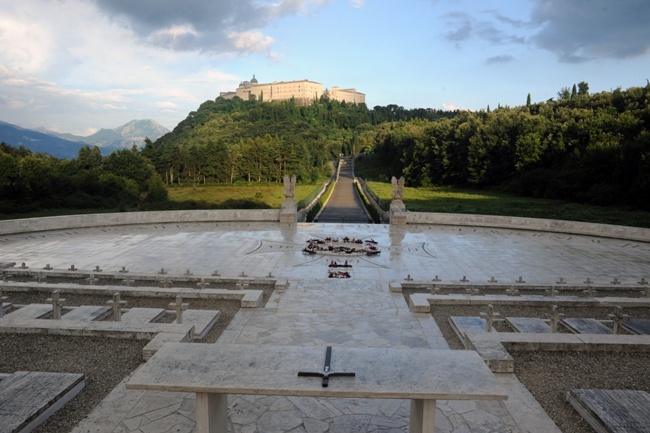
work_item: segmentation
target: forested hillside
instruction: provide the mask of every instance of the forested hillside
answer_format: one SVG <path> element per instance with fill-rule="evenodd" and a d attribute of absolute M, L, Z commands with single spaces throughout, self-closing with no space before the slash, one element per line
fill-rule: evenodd
<path fill-rule="evenodd" d="M 391 122 L 379 126 L 372 156 L 374 166 L 383 166 L 385 175 L 404 175 L 407 185 L 414 186 L 434 184 L 479 187 L 496 187 L 521 195 L 560 199 L 604 205 L 627 205 L 650 210 L 650 82 L 646 86 L 590 95 L 586 82 L 577 87 L 561 89 L 556 100 L 513 108 L 501 108 L 476 112 L 464 112 L 452 118 L 431 121 Z"/>
<path fill-rule="evenodd" d="M 456 113 L 431 110 L 407 110 L 395 105 L 368 110 L 365 105 L 348 104 L 323 98 L 311 106 L 298 106 L 292 101 L 273 103 L 218 98 L 204 102 L 196 112 L 192 113 L 171 132 L 147 147 L 144 152 L 153 162 L 166 183 L 195 182 L 234 182 L 240 180 L 248 182 L 280 182 L 284 174 L 296 174 L 300 181 L 312 181 L 330 174 L 329 162 L 337 158 L 340 153 L 349 154 L 374 147 L 374 125 L 387 121 L 408 120 L 413 118 L 432 119 L 452 116 Z"/>

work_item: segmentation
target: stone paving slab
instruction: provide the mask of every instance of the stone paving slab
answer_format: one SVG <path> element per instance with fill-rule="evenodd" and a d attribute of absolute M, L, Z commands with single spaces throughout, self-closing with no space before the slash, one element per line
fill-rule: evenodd
<path fill-rule="evenodd" d="M 601 322 L 595 319 L 585 318 L 567 318 L 562 320 L 561 324 L 562 323 L 570 330 L 575 333 L 584 334 L 611 334 L 613 333 L 612 329 L 608 327 Z"/>
<path fill-rule="evenodd" d="M 507 317 L 506 320 L 516 331 L 524 333 L 550 333 L 551 329 L 550 325 L 545 320 L 537 318 L 519 317 Z"/>
<path fill-rule="evenodd" d="M 643 391 L 625 390 L 572 389 L 567 396 L 567 400 L 594 429 L 597 433 L 650 433 L 650 394 Z"/>
<path fill-rule="evenodd" d="M 198 341 L 203 340 L 209 332 L 216 324 L 221 314 L 219 311 L 209 310 L 187 310 L 183 312 L 183 323 L 193 325 L 195 329 L 194 339 Z"/>
<path fill-rule="evenodd" d="M 630 319 L 623 322 L 622 327 L 636 334 L 641 335 L 650 335 L 650 320 L 644 319 Z"/>
<path fill-rule="evenodd" d="M 0 320 L 4 320 L 6 324 L 7 322 L 19 319 L 40 319 L 52 314 L 52 304 L 30 304 L 17 309 L 6 315 Z"/>
<path fill-rule="evenodd" d="M 142 325 L 152 323 L 162 318 L 165 314 L 165 309 L 151 308 L 131 308 L 122 310 L 121 322 L 127 325 L 134 326 Z"/>
<path fill-rule="evenodd" d="M 111 307 L 87 306 L 74 307 L 74 308 L 63 315 L 62 314 L 61 320 L 68 320 L 89 321 L 100 320 L 108 315 L 111 311 Z"/>
<path fill-rule="evenodd" d="M 85 376 L 80 374 L 18 371 L 0 381 L 0 431 L 4 433 L 13 433 L 30 431 L 42 423 L 53 413 L 78 394 L 85 387 Z"/>

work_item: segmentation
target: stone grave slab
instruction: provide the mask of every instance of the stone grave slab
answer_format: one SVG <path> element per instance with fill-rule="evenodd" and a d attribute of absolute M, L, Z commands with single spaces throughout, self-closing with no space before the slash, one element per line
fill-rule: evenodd
<path fill-rule="evenodd" d="M 217 322 L 220 316 L 220 312 L 215 310 L 187 310 L 183 312 L 183 323 L 193 325 L 195 329 L 194 340 L 203 340 L 208 333 L 214 326 Z"/>
<path fill-rule="evenodd" d="M 132 325 L 145 324 L 149 323 L 154 322 L 164 316 L 165 312 L 165 309 L 149 308 L 131 308 L 127 310 L 123 310 L 121 321 L 126 324 Z"/>
<path fill-rule="evenodd" d="M 584 318 L 568 318 L 561 320 L 563 324 L 568 327 L 571 332 L 579 334 L 599 334 L 603 335 L 608 334 L 613 334 L 613 330 L 609 328 L 596 319 Z"/>
<path fill-rule="evenodd" d="M 539 318 L 517 317 L 507 317 L 506 320 L 515 330 L 521 333 L 550 333 L 551 329 L 550 325 L 544 320 Z"/>
<path fill-rule="evenodd" d="M 5 320 L 35 319 L 39 319 L 49 315 L 52 313 L 52 304 L 29 304 L 10 313 L 5 316 Z"/>
<path fill-rule="evenodd" d="M 650 320 L 644 319 L 631 319 L 623 322 L 622 326 L 627 330 L 635 334 L 642 335 L 650 335 Z"/>
<path fill-rule="evenodd" d="M 108 315 L 111 311 L 111 307 L 99 306 L 79 306 L 70 311 L 62 316 L 61 320 L 68 320 L 89 321 L 100 320 Z"/>
<path fill-rule="evenodd" d="M 650 394 L 643 391 L 621 390 L 572 389 L 567 396 L 567 400 L 594 429 L 597 433 L 650 433 Z"/>
<path fill-rule="evenodd" d="M 487 333 L 486 328 L 486 320 L 479 317 L 472 317 L 450 316 L 449 321 L 456 334 L 467 349 L 471 344 L 467 336 L 468 333 Z"/>
<path fill-rule="evenodd" d="M 0 430 L 4 433 L 11 433 L 27 431 L 31 431 L 43 422 L 51 415 L 80 392 L 85 387 L 85 377 L 81 374 L 19 371 L 0 381 Z"/>

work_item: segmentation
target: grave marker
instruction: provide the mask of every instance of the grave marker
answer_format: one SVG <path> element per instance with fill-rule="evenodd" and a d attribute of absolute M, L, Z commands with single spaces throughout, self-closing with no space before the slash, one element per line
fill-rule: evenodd
<path fill-rule="evenodd" d="M 177 294 L 176 298 L 174 303 L 169 303 L 169 308 L 175 309 L 176 313 L 176 323 L 178 324 L 182 324 L 183 320 L 183 311 L 184 311 L 189 307 L 189 303 L 183 303 L 182 296 L 181 294 Z"/>
<path fill-rule="evenodd" d="M 121 281 L 122 285 L 124 285 L 128 287 L 134 284 L 135 280 L 132 278 L 127 277 Z"/>
<path fill-rule="evenodd" d="M 167 274 L 167 273 L 164 268 L 160 268 L 162 269 L 158 272 L 158 274 L 163 275 Z"/>
<path fill-rule="evenodd" d="M 0 318 L 4 317 L 4 301 L 5 301 L 9 298 L 7 297 L 2 295 L 2 292 L 0 287 Z"/>
<path fill-rule="evenodd" d="M 469 282 L 469 281 L 465 275 L 464 275 L 462 279 L 460 280 L 459 281 L 464 283 Z"/>
<path fill-rule="evenodd" d="M 476 287 L 466 288 L 466 293 L 467 293 L 473 296 L 477 296 L 481 294 L 480 291 L 480 289 Z"/>
<path fill-rule="evenodd" d="M 480 316 L 486 320 L 486 332 L 491 332 L 493 327 L 493 322 L 496 320 L 503 320 L 499 318 L 502 316 L 498 313 L 494 312 L 494 309 L 492 304 L 488 304 L 488 311 L 486 312 L 482 312 L 481 311 Z"/>
<path fill-rule="evenodd" d="M 215 270 L 212 274 L 212 276 L 221 276 L 221 274 L 217 271 L 219 270 Z"/>
<path fill-rule="evenodd" d="M 49 263 L 42 269 L 47 270 L 51 270 L 53 269 L 50 265 Z"/>
<path fill-rule="evenodd" d="M 167 288 L 169 286 L 169 282 L 167 277 L 163 277 L 159 279 L 161 280 L 160 281 L 161 285 L 163 288 Z"/>
<path fill-rule="evenodd" d="M 26 269 L 30 268 L 25 264 L 27 263 L 23 262 L 22 263 L 20 267 L 22 269 Z"/>
<path fill-rule="evenodd" d="M 612 283 L 610 284 L 617 285 L 622 283 L 618 280 L 619 279 L 615 277 L 613 280 L 614 281 L 609 282 Z"/>
<path fill-rule="evenodd" d="M 596 295 L 596 291 L 594 287 L 590 285 L 591 286 L 588 286 L 586 290 L 582 291 L 589 297 L 593 297 Z"/>
<path fill-rule="evenodd" d="M 95 268 L 94 272 L 102 272 L 103 270 L 101 269 L 99 265 L 98 264 Z"/>
<path fill-rule="evenodd" d="M 489 280 L 487 281 L 490 283 L 496 283 L 499 281 L 497 280 L 496 280 L 494 276 L 491 276 Z"/>
<path fill-rule="evenodd" d="M 86 280 L 87 283 L 92 286 L 93 285 L 97 282 L 99 282 L 99 279 L 95 277 L 95 275 L 91 273 L 89 277 Z"/>
<path fill-rule="evenodd" d="M 641 278 L 640 281 L 636 282 L 640 285 L 647 285 L 648 283 L 645 278 Z"/>
<path fill-rule="evenodd" d="M 127 273 L 129 272 L 124 265 L 123 267 L 122 265 L 122 269 L 117 272 L 122 273 Z"/>
<path fill-rule="evenodd" d="M 113 299 L 108 301 L 107 300 L 107 304 L 111 305 L 113 310 L 113 320 L 116 322 L 121 322 L 121 317 L 122 309 L 128 302 L 120 299 L 121 293 L 117 292 L 113 294 Z"/>
<path fill-rule="evenodd" d="M 205 281 L 204 277 L 203 279 L 202 277 L 198 283 L 197 282 L 197 287 L 200 289 L 204 289 L 208 287 L 210 283 Z"/>
<path fill-rule="evenodd" d="M 523 280 L 522 276 L 519 276 L 518 281 L 517 279 L 516 283 L 519 283 L 522 284 L 527 282 Z"/>
<path fill-rule="evenodd" d="M 593 284 L 593 281 L 589 278 L 587 278 L 584 282 L 584 283 L 589 285 Z"/>
<path fill-rule="evenodd" d="M 187 269 L 185 273 L 183 274 L 188 277 L 193 275 L 193 273 L 189 270 L 191 269 Z"/>
<path fill-rule="evenodd" d="M 566 280 L 565 282 L 564 280 L 561 276 L 559 279 L 560 280 L 555 283 L 560 284 L 566 284 Z"/>
<path fill-rule="evenodd" d="M 620 306 L 616 306 L 613 312 L 607 315 L 612 319 L 613 323 L 613 334 L 621 334 L 623 321 L 627 320 L 630 316 L 628 314 L 624 314 L 622 309 Z"/>
<path fill-rule="evenodd" d="M 546 293 L 551 297 L 553 298 L 554 297 L 560 293 L 558 289 L 557 289 L 553 286 L 551 286 L 551 288 L 547 290 L 545 290 L 545 294 Z"/>
<path fill-rule="evenodd" d="M 506 294 L 507 292 L 508 296 L 519 296 L 520 294 L 519 290 L 516 287 L 512 286 L 506 289 Z"/>
<path fill-rule="evenodd" d="M 549 317 L 551 330 L 552 333 L 557 333 L 558 325 L 564 314 L 558 312 L 557 309 L 557 305 L 552 305 L 551 308 L 551 313 L 546 313 L 546 316 Z"/>
<path fill-rule="evenodd" d="M 46 299 L 46 302 L 52 302 L 52 319 L 56 320 L 60 320 L 62 315 L 62 307 L 66 299 L 60 298 L 60 291 L 56 290 L 52 292 L 51 298 Z"/>
<path fill-rule="evenodd" d="M 435 278 L 432 280 L 435 282 L 440 282 L 441 280 L 438 275 L 435 275 Z"/>
<path fill-rule="evenodd" d="M 70 271 L 76 271 L 78 270 L 73 263 L 70 267 L 70 268 L 67 269 Z"/>
<path fill-rule="evenodd" d="M 38 273 L 33 277 L 34 279 L 37 283 L 38 284 L 44 283 L 46 279 L 46 275 L 45 275 L 41 272 Z"/>

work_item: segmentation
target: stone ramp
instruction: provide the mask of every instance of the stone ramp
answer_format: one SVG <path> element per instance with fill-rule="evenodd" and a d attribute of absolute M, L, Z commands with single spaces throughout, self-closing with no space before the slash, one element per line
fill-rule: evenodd
<path fill-rule="evenodd" d="M 569 402 L 592 427 L 598 433 L 650 433 L 650 394 L 642 391 L 626 390 L 606 390 L 572 389 L 566 397 Z"/>
<path fill-rule="evenodd" d="M 29 432 L 42 423 L 51 415 L 80 392 L 85 387 L 85 378 L 83 374 L 18 371 L 0 381 L 0 433 L 6 433 Z"/>

